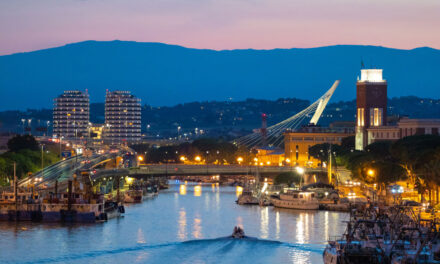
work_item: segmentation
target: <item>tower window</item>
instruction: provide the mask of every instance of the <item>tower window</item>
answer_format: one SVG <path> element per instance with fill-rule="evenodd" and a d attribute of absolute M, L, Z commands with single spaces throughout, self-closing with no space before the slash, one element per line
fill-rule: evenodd
<path fill-rule="evenodd" d="M 362 126 L 366 125 L 364 123 L 364 108 L 358 108 L 357 119 L 358 126 Z"/>
<path fill-rule="evenodd" d="M 383 121 L 383 109 L 381 108 L 370 108 L 370 126 L 382 126 Z"/>

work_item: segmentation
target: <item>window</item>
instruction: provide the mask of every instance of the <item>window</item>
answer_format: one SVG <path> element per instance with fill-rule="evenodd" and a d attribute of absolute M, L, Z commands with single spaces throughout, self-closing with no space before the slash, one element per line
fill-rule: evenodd
<path fill-rule="evenodd" d="M 383 109 L 381 108 L 370 108 L 370 126 L 382 126 L 382 121 Z"/>
<path fill-rule="evenodd" d="M 364 108 L 358 108 L 357 111 L 358 109 L 357 116 L 357 120 L 358 126 L 364 126 Z"/>

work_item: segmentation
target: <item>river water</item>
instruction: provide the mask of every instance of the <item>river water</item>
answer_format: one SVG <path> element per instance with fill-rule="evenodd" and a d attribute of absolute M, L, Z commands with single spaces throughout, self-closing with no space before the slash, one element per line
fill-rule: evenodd
<path fill-rule="evenodd" d="M 255 206 L 236 206 L 237 191 L 236 187 L 220 187 L 216 185 L 205 185 L 183 184 L 172 182 L 170 189 L 160 192 L 159 196 L 139 204 L 126 206 L 125 216 L 117 219 L 112 219 L 107 222 L 89 225 L 72 225 L 29 223 L 0 223 L 0 263 L 188 263 L 322 263 L 322 254 L 327 238 L 341 235 L 345 227 L 343 221 L 349 219 L 346 213 L 319 211 L 301 211 Z M 234 240 L 227 237 L 236 225 L 243 226 L 248 239 Z"/>

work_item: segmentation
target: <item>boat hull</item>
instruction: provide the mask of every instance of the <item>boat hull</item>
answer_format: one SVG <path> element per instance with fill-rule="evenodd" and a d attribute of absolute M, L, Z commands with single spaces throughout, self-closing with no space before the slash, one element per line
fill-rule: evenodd
<path fill-rule="evenodd" d="M 299 200 L 301 201 L 289 200 L 282 200 L 278 198 L 272 198 L 271 200 L 273 205 L 276 207 L 283 208 L 292 209 L 311 210 L 318 210 L 319 208 L 319 202 L 317 201 L 305 201 Z"/>

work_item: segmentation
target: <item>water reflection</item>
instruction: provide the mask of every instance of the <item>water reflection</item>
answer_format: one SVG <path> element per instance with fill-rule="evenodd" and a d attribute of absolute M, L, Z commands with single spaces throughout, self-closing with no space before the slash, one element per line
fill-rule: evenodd
<path fill-rule="evenodd" d="M 268 237 L 269 231 L 269 211 L 269 207 L 264 207 L 262 210 L 261 208 L 260 224 L 261 222 L 260 227 L 261 237 L 265 239 L 269 238 Z"/>
<path fill-rule="evenodd" d="M 276 236 L 275 234 L 276 239 L 279 239 L 280 231 L 280 215 L 278 211 L 277 210 L 275 214 L 276 220 Z"/>
<path fill-rule="evenodd" d="M 239 186 L 236 186 L 236 196 L 237 198 L 241 195 L 243 191 L 243 187 Z"/>
<path fill-rule="evenodd" d="M 296 221 L 296 229 L 295 231 L 296 235 L 296 239 L 298 243 L 304 243 L 305 239 L 304 238 L 304 213 L 300 213 L 299 216 Z"/>
<path fill-rule="evenodd" d="M 141 228 L 138 229 L 137 238 L 137 243 L 146 243 L 146 241 L 144 235 L 144 234 Z"/>
<path fill-rule="evenodd" d="M 198 185 L 194 186 L 194 196 L 198 196 L 197 197 L 202 195 L 202 187 L 201 185 Z"/>
<path fill-rule="evenodd" d="M 180 185 L 179 192 L 180 195 L 186 195 L 186 185 Z"/>
<path fill-rule="evenodd" d="M 181 210 L 179 212 L 178 229 L 178 233 L 177 235 L 180 240 L 185 240 L 186 238 L 186 227 L 187 223 L 186 218 L 186 213 L 184 209 L 182 207 Z"/>
<path fill-rule="evenodd" d="M 198 213 L 194 219 L 193 228 L 193 237 L 198 239 L 203 238 L 202 232 L 202 228 L 201 223 L 202 221 Z"/>

